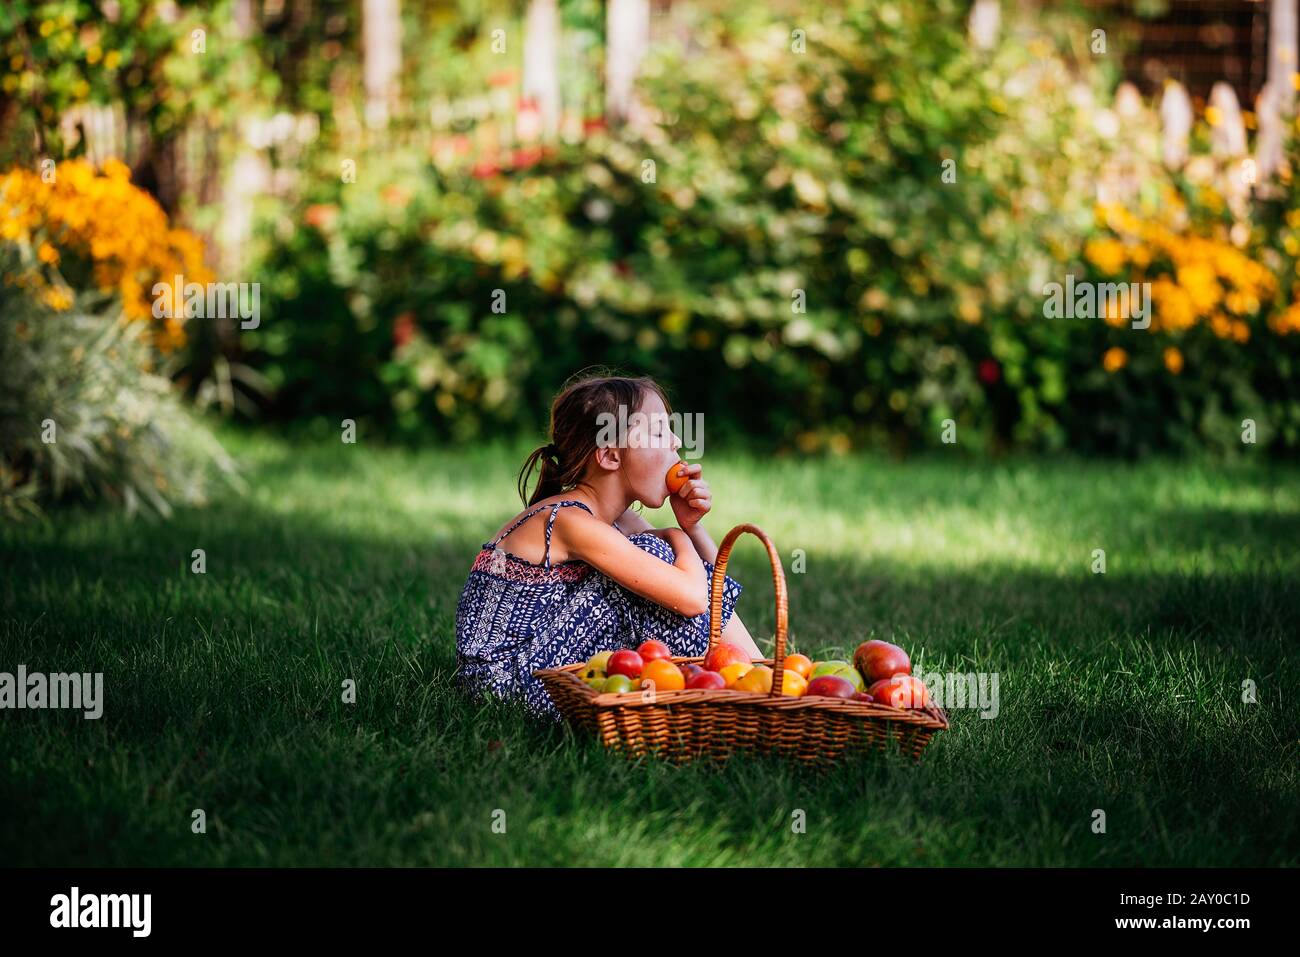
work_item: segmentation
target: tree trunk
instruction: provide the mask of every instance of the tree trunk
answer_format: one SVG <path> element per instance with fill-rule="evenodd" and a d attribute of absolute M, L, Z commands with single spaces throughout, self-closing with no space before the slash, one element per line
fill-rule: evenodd
<path fill-rule="evenodd" d="M 522 94 L 538 110 L 542 137 L 549 141 L 554 139 L 559 129 L 561 103 L 558 61 L 560 34 L 560 19 L 556 0 L 530 0 L 526 16 L 525 29 Z"/>
<path fill-rule="evenodd" d="M 649 43 L 649 0 L 608 0 L 606 40 L 606 114 L 610 126 L 618 125 L 634 119 L 636 108 L 634 93 L 635 78 Z"/>
<path fill-rule="evenodd" d="M 1290 116 L 1293 111 L 1296 91 L 1293 82 L 1293 76 L 1297 71 L 1297 0 L 1272 0 L 1269 25 L 1269 67 L 1268 80 L 1277 98 L 1277 105 L 1284 116 Z"/>
<path fill-rule="evenodd" d="M 386 126 L 397 105 L 399 93 L 399 78 L 401 67 L 401 28 L 399 0 L 363 0 L 363 74 L 366 102 L 366 125 L 377 129 Z"/>

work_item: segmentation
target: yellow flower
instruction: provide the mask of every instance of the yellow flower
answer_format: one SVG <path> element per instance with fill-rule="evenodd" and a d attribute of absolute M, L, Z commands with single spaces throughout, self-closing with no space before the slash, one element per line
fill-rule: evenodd
<path fill-rule="evenodd" d="M 1108 274 L 1116 274 L 1122 270 L 1125 260 L 1125 249 L 1123 243 L 1115 239 L 1098 239 L 1089 241 L 1085 247 L 1085 257 L 1102 272 Z"/>
<path fill-rule="evenodd" d="M 55 287 L 49 287 L 40 294 L 40 298 L 47 306 L 56 311 L 64 311 L 71 307 L 72 303 L 72 298 L 65 290 Z"/>
<path fill-rule="evenodd" d="M 1169 372 L 1176 375 L 1180 373 L 1184 366 L 1184 360 L 1180 351 L 1176 347 L 1170 346 L 1165 349 L 1163 353 L 1164 364 Z"/>
<path fill-rule="evenodd" d="M 1219 303 L 1221 290 L 1212 264 L 1205 262 L 1196 262 L 1178 268 L 1177 275 L 1178 284 L 1185 290 L 1195 311 L 1201 314 L 1207 313 Z"/>
<path fill-rule="evenodd" d="M 38 173 L 19 167 L 0 174 L 0 239 L 30 245 L 32 235 L 51 236 L 57 243 L 41 240 L 34 252 L 37 261 L 56 267 L 67 253 L 87 260 L 95 286 L 118 295 L 126 318 L 150 323 L 152 336 L 161 349 L 170 349 L 183 342 L 183 327 L 159 322 L 152 316 L 152 285 L 182 275 L 185 281 L 204 285 L 214 278 L 203 262 L 203 242 L 188 231 L 171 227 L 164 211 L 150 195 L 131 185 L 129 168 L 117 161 L 107 161 L 101 173 L 83 159 L 59 163 L 53 182 L 45 182 Z M 31 276 L 5 276 L 14 285 L 35 289 L 43 302 L 51 308 L 66 309 L 72 300 L 63 289 L 48 289 L 40 271 L 30 270 Z"/>
<path fill-rule="evenodd" d="M 1283 312 L 1276 314 L 1270 318 L 1269 323 L 1274 332 L 1279 335 L 1287 335 L 1293 332 L 1300 332 L 1300 301 L 1296 301 Z"/>
<path fill-rule="evenodd" d="M 1151 294 L 1156 306 L 1152 329 L 1179 331 L 1190 327 L 1195 324 L 1196 314 L 1190 297 L 1186 291 L 1166 278 L 1162 277 L 1153 282 Z"/>
<path fill-rule="evenodd" d="M 111 70 L 115 70 L 121 61 L 121 56 L 118 51 L 112 50 L 107 53 L 104 58 L 104 64 L 106 69 Z"/>
<path fill-rule="evenodd" d="M 1113 374 L 1123 368 L 1127 363 L 1128 357 L 1126 351 L 1118 347 L 1112 347 L 1106 351 L 1103 357 L 1103 365 L 1106 371 Z"/>

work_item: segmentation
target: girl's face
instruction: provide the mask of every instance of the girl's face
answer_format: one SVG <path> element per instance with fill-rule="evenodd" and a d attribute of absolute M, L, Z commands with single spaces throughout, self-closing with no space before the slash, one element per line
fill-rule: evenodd
<path fill-rule="evenodd" d="M 634 498 L 651 508 L 659 508 L 669 496 L 665 477 L 670 466 L 680 459 L 677 452 L 682 442 L 671 429 L 668 414 L 661 398 L 655 392 L 649 392 L 638 410 L 639 416 L 629 415 L 627 443 L 628 447 L 622 450 L 624 474 Z"/>

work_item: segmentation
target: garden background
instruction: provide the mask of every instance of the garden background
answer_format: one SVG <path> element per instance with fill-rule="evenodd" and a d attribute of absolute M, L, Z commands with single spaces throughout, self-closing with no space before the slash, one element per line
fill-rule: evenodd
<path fill-rule="evenodd" d="M 37 858 L 5 827 L 0 852 L 26 863 L 743 863 L 753 857 L 788 863 L 1296 863 L 1296 689 L 1300 510 L 1300 240 L 1295 3 L 727 2 L 600 0 L 12 0 L 0 12 L 0 541 L 4 560 L 0 669 L 104 670 L 111 691 L 102 723 L 6 714 L 21 734 L 0 734 L 0 797 L 56 835 Z M 550 399 L 567 376 L 594 363 L 660 379 L 678 410 L 703 414 L 715 536 L 751 520 L 809 561 L 791 580 L 792 639 L 807 653 L 843 654 L 869 634 L 905 643 L 925 667 L 1002 672 L 1005 717 L 960 716 L 918 768 L 857 764 L 818 788 L 763 763 L 724 772 L 627 769 L 568 739 L 451 693 L 455 601 L 476 547 L 517 510 L 513 473 L 544 436 Z M 1121 311 L 1051 318 L 1043 290 L 1065 281 L 1151 284 L 1150 326 Z M 790 794 L 853 824 L 798 845 L 756 827 L 751 812 L 779 829 Z M 741 546 L 734 564 L 750 595 L 740 610 L 763 648 L 774 630 L 762 556 Z M 497 845 L 477 825 L 482 794 L 525 813 L 529 839 Z M 180 310 L 188 283 L 230 285 L 217 315 Z M 1114 841 L 1094 841 L 1088 815 L 1098 806 L 1122 809 Z M 189 813 L 211 806 L 212 837 L 195 853 Z M 1191 52 L 1149 55 L 1160 35 L 1190 36 Z M 368 690 L 351 709 L 334 692 L 347 676 Z"/>

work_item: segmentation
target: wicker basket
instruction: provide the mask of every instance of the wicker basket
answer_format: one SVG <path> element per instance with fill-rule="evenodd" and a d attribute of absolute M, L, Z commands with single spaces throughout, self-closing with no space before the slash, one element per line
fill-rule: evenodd
<path fill-rule="evenodd" d="M 789 756 L 807 764 L 830 763 L 845 753 L 890 748 L 891 741 L 916 760 L 935 731 L 948 728 L 946 713 L 935 707 L 902 710 L 885 705 L 820 696 L 781 696 L 788 613 L 787 586 L 779 555 L 771 539 L 759 527 L 746 523 L 734 527 L 723 539 L 715 561 L 710 593 L 710 650 L 719 642 L 725 569 L 735 540 L 745 531 L 763 540 L 771 563 L 776 605 L 775 658 L 762 660 L 775 670 L 771 693 L 705 689 L 659 692 L 599 693 L 579 678 L 585 662 L 535 671 L 564 718 L 573 726 L 595 732 L 607 747 L 631 757 L 652 753 L 677 762 L 700 758 L 725 759 L 737 751 L 748 750 Z M 673 657 L 675 663 L 703 662 L 703 657 Z"/>

